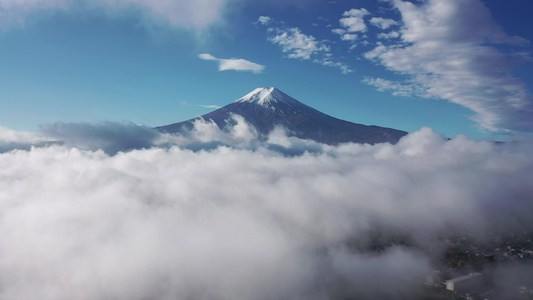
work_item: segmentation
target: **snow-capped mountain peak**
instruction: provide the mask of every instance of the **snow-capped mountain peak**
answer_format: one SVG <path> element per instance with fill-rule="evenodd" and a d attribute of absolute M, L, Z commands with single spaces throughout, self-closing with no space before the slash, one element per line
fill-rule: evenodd
<path fill-rule="evenodd" d="M 243 97 L 235 101 L 235 103 L 243 103 L 247 102 L 251 103 L 255 103 L 262 106 L 269 106 L 273 103 L 284 102 L 290 102 L 294 101 L 292 98 L 274 87 L 260 87 L 262 88 L 257 88 Z"/>
<path fill-rule="evenodd" d="M 374 144 L 386 142 L 395 143 L 408 132 L 387 128 L 358 124 L 332 117 L 302 103 L 288 95 L 273 87 L 263 87 L 254 90 L 243 97 L 225 106 L 200 117 L 204 120 L 214 121 L 221 130 L 233 124 L 233 115 L 240 115 L 251 125 L 255 128 L 262 138 L 268 137 L 272 130 L 279 126 L 286 128 L 289 135 L 302 139 L 308 139 L 332 145 L 349 142 Z M 194 129 L 196 119 L 189 120 L 156 128 L 165 133 L 182 133 Z"/>

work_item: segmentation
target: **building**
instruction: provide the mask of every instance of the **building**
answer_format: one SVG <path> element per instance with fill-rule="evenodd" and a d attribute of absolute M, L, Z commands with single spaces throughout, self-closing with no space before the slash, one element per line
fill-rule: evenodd
<path fill-rule="evenodd" d="M 456 292 L 463 294 L 468 293 L 479 291 L 483 286 L 484 282 L 483 281 L 483 277 L 481 273 L 472 273 L 459 277 L 453 278 L 449 280 L 445 281 L 446 289 L 451 291 Z"/>
<path fill-rule="evenodd" d="M 426 286 L 431 287 L 446 288 L 445 283 L 448 279 L 452 278 L 452 273 L 448 270 L 443 271 L 437 270 L 433 270 L 431 273 L 426 276 L 425 282 L 424 282 Z"/>

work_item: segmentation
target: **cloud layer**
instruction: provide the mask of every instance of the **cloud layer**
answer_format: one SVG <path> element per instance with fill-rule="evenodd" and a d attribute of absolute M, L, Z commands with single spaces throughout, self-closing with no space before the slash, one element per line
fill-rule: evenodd
<path fill-rule="evenodd" d="M 41 125 L 41 131 L 45 137 L 59 141 L 69 147 L 74 147 L 87 150 L 102 150 L 107 153 L 114 154 L 120 151 L 126 151 L 135 149 L 148 148 L 154 145 L 154 141 L 161 135 L 156 130 L 144 126 L 140 126 L 132 123 L 124 123 L 104 122 L 96 124 L 82 123 L 68 123 L 58 122 L 53 124 Z"/>
<path fill-rule="evenodd" d="M 80 150 L 72 140 L 86 146 L 88 140 L 114 139 L 117 131 L 146 132 L 131 125 L 99 124 L 96 130 L 85 126 L 68 124 L 56 125 L 45 132 L 62 132 L 68 145 L 16 150 L 0 154 L 0 204 L 2 208 L 0 255 L 0 298 L 7 299 L 273 299 L 332 299 L 356 297 L 362 299 L 415 298 L 420 283 L 430 269 L 428 246 L 438 247 L 437 235 L 457 231 L 491 235 L 493 229 L 533 229 L 532 215 L 533 144 L 527 142 L 504 145 L 473 141 L 461 136 L 448 142 L 428 128 L 409 134 L 397 144 L 321 146 L 317 151 L 285 156 L 266 144 L 254 144 L 254 130 L 237 118 L 236 127 L 223 133 L 207 121 L 198 121 L 191 133 L 180 136 L 164 136 L 166 143 L 203 144 L 224 139 L 235 147 L 218 146 L 194 152 L 177 146 L 120 152 L 111 156 L 101 151 Z M 398 234 L 408 237 L 413 246 L 390 245 L 382 252 L 368 253 L 369 237 L 377 232 L 384 236 Z M 278 128 L 269 140 L 269 144 L 289 148 L 308 143 L 287 138 Z M 152 141 L 152 135 L 144 134 L 145 139 Z"/>

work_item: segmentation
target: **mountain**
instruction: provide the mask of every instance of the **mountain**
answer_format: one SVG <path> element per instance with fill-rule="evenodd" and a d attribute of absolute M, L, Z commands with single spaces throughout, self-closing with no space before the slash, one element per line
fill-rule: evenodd
<path fill-rule="evenodd" d="M 373 144 L 386 142 L 395 143 L 408 132 L 388 128 L 358 124 L 335 118 L 308 106 L 289 96 L 276 88 L 258 88 L 236 101 L 200 117 L 206 120 L 213 120 L 221 129 L 228 125 L 227 120 L 231 118 L 231 114 L 238 114 L 257 129 L 259 133 L 265 136 L 276 126 L 282 126 L 288 129 L 289 135 L 304 139 L 311 139 L 319 142 L 333 145 L 346 142 L 365 143 Z M 158 127 L 159 132 L 175 133 L 193 128 L 192 122 L 198 118 L 186 121 Z"/>

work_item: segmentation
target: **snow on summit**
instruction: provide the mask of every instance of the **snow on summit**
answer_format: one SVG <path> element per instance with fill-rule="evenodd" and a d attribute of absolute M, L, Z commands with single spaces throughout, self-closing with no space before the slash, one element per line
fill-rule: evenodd
<path fill-rule="evenodd" d="M 257 88 L 243 97 L 235 101 L 235 103 L 244 103 L 246 102 L 255 103 L 262 106 L 268 106 L 272 103 L 285 102 L 287 103 L 295 101 L 292 98 L 274 87 L 260 87 L 262 88 Z"/>

